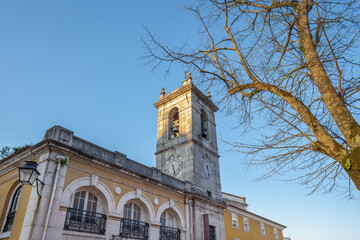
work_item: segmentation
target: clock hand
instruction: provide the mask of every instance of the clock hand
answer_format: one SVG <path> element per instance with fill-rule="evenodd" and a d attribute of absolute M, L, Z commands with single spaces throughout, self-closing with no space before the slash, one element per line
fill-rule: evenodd
<path fill-rule="evenodd" d="M 175 168 L 173 163 L 172 166 L 174 175 L 175 173 Z"/>

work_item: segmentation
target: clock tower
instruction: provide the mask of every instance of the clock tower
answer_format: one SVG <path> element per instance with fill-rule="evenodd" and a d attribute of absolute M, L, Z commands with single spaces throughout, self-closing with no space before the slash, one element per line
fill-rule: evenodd
<path fill-rule="evenodd" d="M 219 159 L 217 143 L 215 117 L 214 114 L 219 108 L 212 102 L 209 92 L 206 97 L 192 82 L 191 74 L 189 73 L 187 79 L 183 81 L 183 86 L 166 95 L 163 87 L 159 101 L 153 105 L 158 109 L 156 162 L 156 167 L 165 173 L 181 180 L 186 180 L 191 182 L 196 185 L 206 189 L 209 195 L 215 194 L 217 195 L 221 194 L 221 189 L 219 165 Z"/>

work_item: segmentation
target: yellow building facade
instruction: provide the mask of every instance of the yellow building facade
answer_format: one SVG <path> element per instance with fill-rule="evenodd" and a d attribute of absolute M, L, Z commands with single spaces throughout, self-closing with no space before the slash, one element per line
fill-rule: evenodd
<path fill-rule="evenodd" d="M 42 141 L 30 147 L 25 148 L 15 154 L 4 159 L 0 163 L 0 239 L 55 239 L 100 239 L 203 240 L 242 239 L 240 240 L 283 239 L 282 232 L 284 226 L 247 211 L 245 199 L 221 192 L 214 112 L 218 109 L 212 102 L 210 97 L 203 94 L 193 85 L 190 76 L 183 82 L 183 86 L 167 95 L 162 91 L 159 101 L 155 105 L 159 111 L 158 129 L 157 162 L 156 168 L 145 166 L 128 158 L 125 154 L 115 151 L 110 151 L 78 137 L 70 130 L 59 126 L 55 126 L 47 130 Z M 39 179 L 42 183 L 30 185 L 19 184 L 19 168 L 25 165 L 26 161 L 36 162 L 40 174 Z"/>

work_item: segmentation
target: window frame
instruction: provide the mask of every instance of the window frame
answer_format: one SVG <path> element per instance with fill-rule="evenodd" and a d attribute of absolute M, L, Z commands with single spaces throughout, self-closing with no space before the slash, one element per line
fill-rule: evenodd
<path fill-rule="evenodd" d="M 243 217 L 243 221 L 244 231 L 246 232 L 250 232 L 250 227 L 249 218 L 245 217 Z"/>
<path fill-rule="evenodd" d="M 176 138 L 179 137 L 180 133 L 180 112 L 178 107 L 173 107 L 168 113 L 168 125 L 167 129 L 168 133 L 168 140 L 171 140 Z M 175 125 L 175 121 L 177 121 L 177 124 L 175 128 Z M 175 130 L 176 128 L 177 132 L 176 134 Z"/>
<path fill-rule="evenodd" d="M 93 213 L 102 213 L 104 212 L 104 208 L 103 203 L 99 195 L 92 191 L 88 189 L 79 189 L 72 194 L 70 208 L 74 208 L 75 195 L 78 193 L 83 192 L 84 190 L 85 194 L 84 203 L 83 209 L 75 208 L 77 209 L 86 211 L 93 212 L 91 208 L 91 210 L 88 210 L 89 196 L 90 192 L 93 196 L 95 196 L 97 200 L 96 211 Z M 93 206 L 92 207 L 93 209 Z"/>
<path fill-rule="evenodd" d="M 128 202 L 124 205 L 123 210 L 123 216 L 122 216 L 123 218 L 137 221 L 143 221 L 143 217 L 142 215 L 143 211 L 139 204 L 138 204 L 135 202 L 129 201 L 131 202 Z M 130 217 L 130 218 L 125 217 L 125 209 L 128 204 L 131 204 Z M 138 207 L 139 211 L 139 219 L 135 219 L 134 216 L 134 206 Z"/>
<path fill-rule="evenodd" d="M 160 217 L 160 222 L 162 227 L 163 226 L 173 228 L 178 228 L 177 220 L 174 214 L 168 211 L 163 211 Z M 164 214 L 165 216 L 165 225 L 162 224 L 162 220 Z M 169 225 L 167 220 L 170 219 L 171 219 L 171 225 Z"/>
<path fill-rule="evenodd" d="M 266 231 L 265 224 L 264 223 L 260 223 L 260 228 L 262 236 L 266 236 Z"/>
<path fill-rule="evenodd" d="M 208 140 L 210 139 L 209 136 L 209 122 L 208 115 L 204 109 L 202 108 L 200 111 L 200 136 L 204 139 Z M 205 137 L 204 135 L 205 133 Z"/>
<path fill-rule="evenodd" d="M 209 225 L 209 240 L 216 240 L 216 226 L 212 225 Z M 211 234 L 212 232 L 213 234 L 213 235 Z"/>
<path fill-rule="evenodd" d="M 4 217 L 2 225 L 0 230 L 0 235 L 8 233 L 11 233 L 11 230 L 9 231 L 4 232 L 4 228 L 7 220 L 7 217 L 13 205 L 13 203 L 15 196 L 20 191 L 19 196 L 17 201 L 16 212 L 17 210 L 21 196 L 22 190 L 23 185 L 22 184 L 18 184 L 14 189 L 16 189 L 12 192 L 9 203 L 8 204 L 5 216 Z M 15 216 L 14 217 L 15 219 Z"/>
<path fill-rule="evenodd" d="M 238 216 L 237 214 L 233 213 L 231 213 L 231 220 L 232 228 L 239 229 Z M 235 225 L 234 227 L 234 223 L 236 223 Z M 234 218 L 235 216 L 236 220 Z"/>
<path fill-rule="evenodd" d="M 279 239 L 278 229 L 276 228 L 274 228 L 274 236 L 276 240 L 280 240 Z"/>

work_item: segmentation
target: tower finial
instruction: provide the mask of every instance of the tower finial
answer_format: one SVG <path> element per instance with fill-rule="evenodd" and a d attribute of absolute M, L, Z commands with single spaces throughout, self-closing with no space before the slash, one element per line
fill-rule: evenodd
<path fill-rule="evenodd" d="M 210 100 L 212 96 L 210 95 L 210 91 L 207 91 L 207 96 Z"/>
<path fill-rule="evenodd" d="M 192 83 L 192 79 L 191 72 L 188 72 L 187 78 L 183 81 L 183 85 L 190 83 Z"/>
<path fill-rule="evenodd" d="M 192 80 L 191 72 L 188 72 L 187 80 L 191 80 L 190 81 Z"/>
<path fill-rule="evenodd" d="M 163 87 L 161 88 L 160 97 L 159 96 L 160 100 L 162 98 L 165 96 L 165 88 Z"/>

